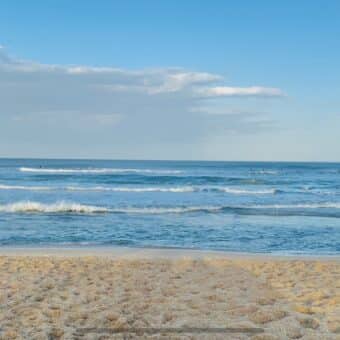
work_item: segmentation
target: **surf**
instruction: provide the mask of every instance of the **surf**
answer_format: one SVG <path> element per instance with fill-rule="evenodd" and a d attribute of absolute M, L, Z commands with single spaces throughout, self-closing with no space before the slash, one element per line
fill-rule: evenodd
<path fill-rule="evenodd" d="M 104 207 L 95 206 L 76 203 L 66 202 L 63 201 L 50 204 L 37 202 L 33 201 L 21 201 L 17 202 L 8 204 L 0 205 L 0 212 L 13 213 L 80 213 L 88 214 L 97 213 L 104 213 L 108 212 L 108 209 Z"/>
<path fill-rule="evenodd" d="M 182 172 L 179 170 L 173 170 L 151 169 L 146 169 L 124 168 L 94 168 L 90 169 L 68 168 L 38 168 L 24 167 L 20 167 L 19 170 L 21 172 L 35 173 L 52 174 L 97 174 L 124 173 L 159 174 L 178 174 Z"/>
<path fill-rule="evenodd" d="M 0 190 L 20 190 L 37 191 L 44 191 L 53 190 L 53 188 L 45 186 L 26 186 L 10 185 L 6 185 L 0 184 Z"/>

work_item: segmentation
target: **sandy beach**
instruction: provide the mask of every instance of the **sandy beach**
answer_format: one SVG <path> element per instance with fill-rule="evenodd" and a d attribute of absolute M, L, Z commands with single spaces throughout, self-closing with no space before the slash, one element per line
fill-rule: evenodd
<path fill-rule="evenodd" d="M 78 248 L 71 249 L 49 248 L 1 248 L 0 253 L 0 339 L 127 339 L 131 338 L 202 339 L 340 339 L 340 262 L 338 257 L 313 258 L 236 254 L 214 252 L 147 249 L 101 248 L 92 249 Z"/>

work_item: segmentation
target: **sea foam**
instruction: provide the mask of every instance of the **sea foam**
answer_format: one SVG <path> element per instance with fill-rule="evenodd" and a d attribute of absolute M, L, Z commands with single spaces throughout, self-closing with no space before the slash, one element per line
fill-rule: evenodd
<path fill-rule="evenodd" d="M 298 204 L 300 203 L 294 204 L 283 204 L 263 205 L 256 205 L 250 206 L 247 208 L 262 209 L 340 209 L 340 202 L 322 202 L 320 203 L 314 203 Z"/>
<path fill-rule="evenodd" d="M 136 206 L 124 207 L 103 207 L 63 201 L 49 204 L 32 201 L 21 201 L 12 203 L 0 205 L 0 212 L 15 213 L 81 213 L 85 214 L 98 213 L 111 213 L 134 214 L 178 214 L 199 212 L 212 213 L 217 213 L 230 211 L 233 212 L 242 211 L 250 213 L 251 210 L 278 209 L 288 209 L 292 210 L 301 209 L 340 209 L 340 203 L 332 202 L 328 202 L 313 204 L 279 205 L 281 204 L 271 205 L 237 205 L 203 206 L 154 206 L 140 207 Z"/>
<path fill-rule="evenodd" d="M 142 173 L 149 174 L 178 174 L 182 172 L 179 170 L 173 170 L 151 169 L 117 168 L 94 168 L 90 169 L 60 168 L 40 168 L 20 167 L 19 170 L 21 172 L 42 173 L 49 174 L 99 174 L 122 173 L 139 173 L 144 174 Z"/>
<path fill-rule="evenodd" d="M 137 193 L 148 192 L 167 192 L 178 193 L 193 192 L 197 190 L 193 187 L 188 186 L 182 187 L 105 187 L 103 186 L 89 187 L 69 186 L 65 189 L 71 191 L 98 191 L 121 192 L 133 192 Z"/>
<path fill-rule="evenodd" d="M 63 201 L 50 204 L 45 204 L 37 202 L 31 201 L 20 201 L 15 203 L 0 205 L 0 212 L 17 213 L 82 213 L 86 214 L 95 213 L 103 213 L 108 212 L 108 209 L 104 207 L 100 207 L 75 203 L 65 202 Z"/>
<path fill-rule="evenodd" d="M 248 195 L 246 194 L 254 195 L 273 194 L 275 194 L 279 192 L 277 189 L 272 189 L 254 190 L 248 190 L 236 188 L 224 187 L 226 188 L 221 188 L 217 190 L 228 193 L 233 194 Z"/>
<path fill-rule="evenodd" d="M 254 172 L 256 173 L 266 175 L 275 175 L 279 174 L 279 172 L 275 170 L 261 170 Z"/>
<path fill-rule="evenodd" d="M 163 207 L 125 207 L 109 208 L 97 206 L 86 205 L 78 203 L 67 202 L 63 201 L 50 204 L 46 204 L 33 201 L 22 201 L 9 204 L 0 205 L 0 212 L 15 213 L 82 213 L 86 214 L 97 213 L 109 213 L 142 214 L 162 214 L 177 213 L 204 212 L 212 212 L 217 211 L 223 208 L 218 206 L 197 206 Z"/>
<path fill-rule="evenodd" d="M 68 186 L 64 187 L 48 186 L 26 186 L 10 185 L 0 184 L 0 190 L 15 190 L 38 191 L 53 191 L 57 190 L 76 191 L 85 191 L 108 192 L 116 192 L 129 193 L 127 192 L 139 193 L 150 192 L 179 193 L 206 192 L 218 192 L 231 194 L 238 195 L 258 195 L 275 194 L 281 191 L 274 189 L 248 190 L 239 188 L 225 187 L 190 186 L 161 187 L 127 187 L 129 186 L 124 187 L 98 186 Z"/>
<path fill-rule="evenodd" d="M 44 186 L 24 186 L 8 185 L 4 185 L 0 184 L 0 190 L 21 190 L 38 191 L 52 190 L 55 188 Z"/>
<path fill-rule="evenodd" d="M 114 213 L 137 214 L 179 214 L 197 212 L 217 212 L 225 207 L 219 206 L 184 206 L 178 207 L 137 207 L 115 208 L 110 211 Z"/>

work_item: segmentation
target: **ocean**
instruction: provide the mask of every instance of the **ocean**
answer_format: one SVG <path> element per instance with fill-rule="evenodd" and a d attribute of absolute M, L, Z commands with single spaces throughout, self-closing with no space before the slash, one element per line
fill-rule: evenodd
<path fill-rule="evenodd" d="M 340 253 L 340 163 L 208 162 L 190 161 L 127 161 L 83 160 L 11 159 L 0 159 L 0 246 L 110 246 L 153 247 L 220 250 L 234 252 L 317 255 L 335 255 Z"/>

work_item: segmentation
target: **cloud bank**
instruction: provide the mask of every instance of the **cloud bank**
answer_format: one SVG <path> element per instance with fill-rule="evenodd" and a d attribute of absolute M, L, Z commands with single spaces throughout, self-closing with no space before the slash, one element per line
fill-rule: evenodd
<path fill-rule="evenodd" d="M 12 57 L 0 46 L 0 141 L 3 148 L 13 147 L 17 152 L 27 153 L 25 149 L 56 152 L 59 157 L 63 152 L 84 153 L 84 147 L 91 154 L 101 151 L 101 155 L 113 157 L 127 155 L 127 157 L 140 154 L 142 158 L 148 155 L 158 154 L 160 150 L 175 150 L 180 145 L 189 152 L 210 135 L 221 135 L 229 133 L 250 133 L 265 128 L 263 117 L 255 118 L 259 115 L 245 112 L 242 107 L 230 114 L 230 100 L 237 100 L 240 106 L 242 100 L 269 100 L 283 96 L 282 90 L 274 87 L 253 86 L 239 87 L 226 86 L 224 79 L 221 75 L 175 68 L 166 68 L 131 70 L 109 67 L 105 67 L 50 65 Z M 212 116 L 209 111 L 217 110 L 229 114 Z M 0 149 L 1 154 L 6 154 L 6 150 Z"/>

